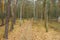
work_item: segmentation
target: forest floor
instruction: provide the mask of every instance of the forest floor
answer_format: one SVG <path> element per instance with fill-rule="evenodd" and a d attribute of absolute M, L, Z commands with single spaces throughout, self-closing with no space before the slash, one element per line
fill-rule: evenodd
<path fill-rule="evenodd" d="M 21 27 L 19 22 L 18 20 L 14 26 L 14 30 L 11 32 L 9 34 L 8 40 L 60 40 L 60 32 L 55 30 L 56 29 L 50 28 L 49 27 L 49 32 L 44 31 L 46 30 L 44 26 L 44 23 L 40 24 L 42 23 L 38 22 L 36 23 L 31 20 L 26 21 L 28 20 L 24 21 L 24 23 L 22 23 Z M 54 24 L 53 22 L 52 24 Z M 2 38 L 1 40 L 3 40 Z"/>

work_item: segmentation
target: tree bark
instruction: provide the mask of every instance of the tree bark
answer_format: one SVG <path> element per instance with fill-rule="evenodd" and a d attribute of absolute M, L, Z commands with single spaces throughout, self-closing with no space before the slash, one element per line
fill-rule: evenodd
<path fill-rule="evenodd" d="M 11 0 L 8 0 L 7 12 L 6 20 L 5 31 L 4 36 L 5 40 L 8 40 L 8 34 L 9 24 L 9 20 L 10 12 L 10 8 Z"/>
<path fill-rule="evenodd" d="M 13 3 L 11 7 L 12 18 L 11 22 L 11 26 L 10 30 L 11 32 L 14 28 L 14 26 L 16 19 L 16 12 L 17 4 L 17 0 L 13 0 Z"/>
<path fill-rule="evenodd" d="M 46 0 L 44 0 L 43 4 L 43 8 L 44 20 L 45 24 L 46 32 L 48 32 L 48 17 L 46 5 Z"/>
<path fill-rule="evenodd" d="M 1 20 L 2 22 L 0 26 L 3 26 L 4 24 L 4 0 L 1 0 Z"/>
<path fill-rule="evenodd" d="M 24 0 L 22 0 L 20 7 L 20 27 L 22 23 L 22 20 L 24 12 L 24 8 L 25 4 L 24 6 Z"/>

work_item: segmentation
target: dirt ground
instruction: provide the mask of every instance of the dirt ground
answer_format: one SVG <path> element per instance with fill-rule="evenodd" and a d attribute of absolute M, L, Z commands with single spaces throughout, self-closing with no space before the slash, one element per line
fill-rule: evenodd
<path fill-rule="evenodd" d="M 58 32 L 53 29 L 49 28 L 49 32 L 46 32 L 44 27 L 43 26 L 43 25 L 38 24 L 37 26 L 37 23 L 33 24 L 33 21 L 27 21 L 25 22 L 20 26 L 20 24 L 19 23 L 14 26 L 15 27 L 13 31 L 9 33 L 9 37 L 8 40 L 60 40 L 60 32 Z M 2 38 L 1 40 L 3 40 Z"/>

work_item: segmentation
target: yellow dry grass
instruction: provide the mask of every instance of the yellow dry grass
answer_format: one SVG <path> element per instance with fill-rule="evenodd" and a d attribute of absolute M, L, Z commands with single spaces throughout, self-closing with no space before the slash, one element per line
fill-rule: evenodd
<path fill-rule="evenodd" d="M 53 29 L 49 28 L 49 32 L 46 32 L 45 29 L 43 21 L 41 24 L 40 21 L 37 21 L 35 24 L 34 22 L 30 20 L 26 20 L 22 21 L 22 26 L 20 26 L 20 24 L 19 20 L 17 20 L 15 25 L 14 26 L 14 30 L 11 32 L 9 32 L 9 39 L 7 40 L 60 40 L 60 32 L 56 31 Z M 55 23 L 55 25 L 56 25 L 56 24 Z M 3 40 L 3 39 L 2 38 L 2 40 Z"/>

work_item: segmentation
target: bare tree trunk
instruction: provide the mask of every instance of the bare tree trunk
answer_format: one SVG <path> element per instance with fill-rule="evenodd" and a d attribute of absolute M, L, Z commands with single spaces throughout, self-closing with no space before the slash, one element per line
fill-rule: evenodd
<path fill-rule="evenodd" d="M 58 5 L 57 12 L 57 21 L 60 22 L 60 0 L 58 0 L 58 4 L 57 7 Z"/>
<path fill-rule="evenodd" d="M 3 26 L 4 24 L 4 18 L 2 16 L 2 19 L 1 17 L 2 22 L 0 26 Z M 3 16 L 3 14 L 1 15 Z"/>
<path fill-rule="evenodd" d="M 44 14 L 43 12 L 44 16 L 44 20 L 45 24 L 46 32 L 48 32 L 48 16 L 46 8 L 46 0 L 44 0 L 43 9 Z"/>
<path fill-rule="evenodd" d="M 4 13 L 4 0 L 1 0 L 1 22 L 2 20 L 1 26 L 5 25 L 4 24 L 4 17 L 3 19 Z"/>
<path fill-rule="evenodd" d="M 34 19 L 36 22 L 36 1 L 34 1 L 34 7 L 33 12 L 34 10 L 33 16 L 34 14 Z"/>
<path fill-rule="evenodd" d="M 20 27 L 22 23 L 22 17 L 24 13 L 24 0 L 22 0 L 20 8 Z"/>
<path fill-rule="evenodd" d="M 7 11 L 6 22 L 5 28 L 5 32 L 4 36 L 5 40 L 8 40 L 8 34 L 9 22 L 10 10 L 10 6 L 11 0 L 8 0 L 8 4 L 7 8 L 8 10 Z"/>
<path fill-rule="evenodd" d="M 60 0 L 58 0 L 58 16 L 60 16 Z"/>
<path fill-rule="evenodd" d="M 17 4 L 17 0 L 13 0 L 13 3 L 11 7 L 12 17 L 11 23 L 12 21 L 10 30 L 11 32 L 14 28 L 14 26 L 16 19 L 16 10 Z"/>

